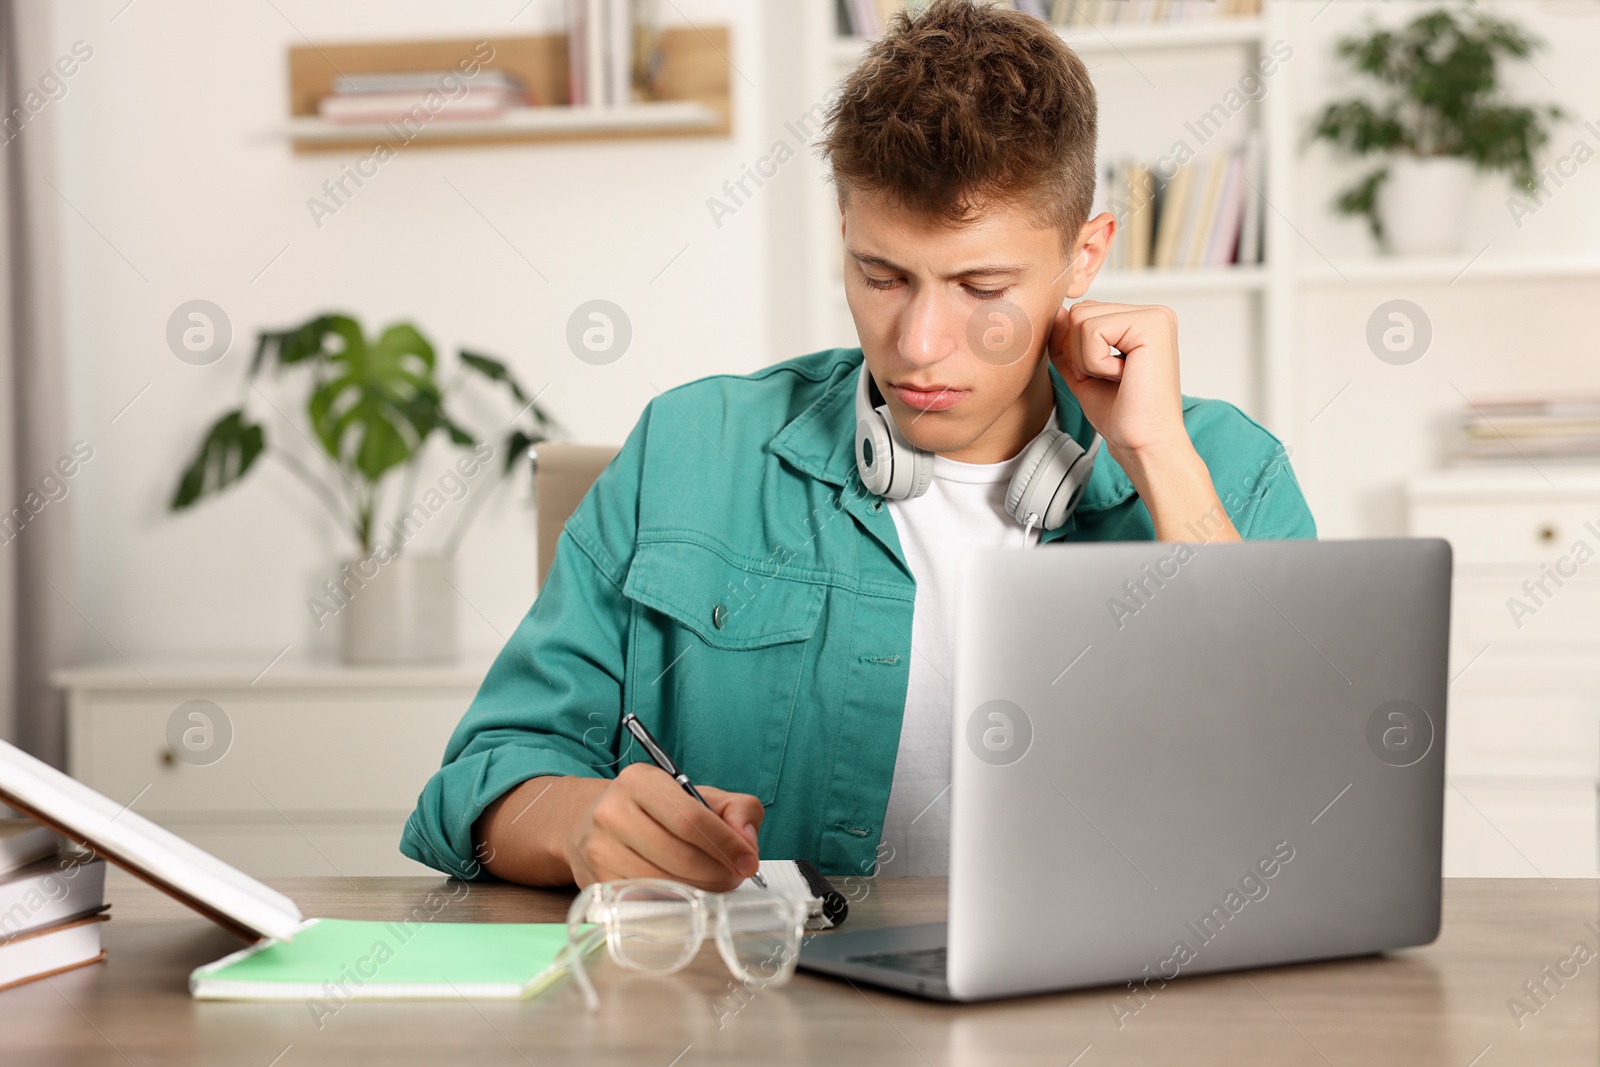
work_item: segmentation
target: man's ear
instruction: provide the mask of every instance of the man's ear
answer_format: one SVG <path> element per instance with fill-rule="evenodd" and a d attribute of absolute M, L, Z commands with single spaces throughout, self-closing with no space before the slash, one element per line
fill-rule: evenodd
<path fill-rule="evenodd" d="M 1116 218 L 1110 212 L 1103 212 L 1083 225 L 1075 246 L 1080 250 L 1074 254 L 1074 262 L 1067 272 L 1066 298 L 1075 300 L 1085 295 L 1094 279 L 1105 262 L 1117 228 Z"/>

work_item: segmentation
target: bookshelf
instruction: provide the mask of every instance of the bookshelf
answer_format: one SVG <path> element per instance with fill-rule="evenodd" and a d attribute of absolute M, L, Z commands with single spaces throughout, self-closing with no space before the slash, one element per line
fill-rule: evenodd
<path fill-rule="evenodd" d="M 731 131 L 728 28 L 707 26 L 663 29 L 661 36 L 661 100 L 612 107 L 567 105 L 567 39 L 565 33 L 499 38 L 334 45 L 308 45 L 289 49 L 290 117 L 281 130 L 296 152 L 370 150 L 382 142 L 395 150 L 410 145 L 451 146 L 602 139 L 628 137 L 727 136 Z M 318 117 L 318 103 L 341 74 L 454 69 L 464 58 L 484 55 L 485 45 L 493 52 L 482 68 L 503 71 L 518 78 L 542 106 L 516 107 L 495 118 L 445 118 L 402 131 L 393 123 L 334 123 Z"/>
<path fill-rule="evenodd" d="M 1431 287 L 1600 280 L 1600 256 L 1585 252 L 1537 255 L 1470 249 L 1451 256 L 1416 258 L 1340 257 L 1331 265 L 1300 235 L 1298 206 L 1310 163 L 1299 154 L 1306 114 L 1318 101 L 1295 97 L 1304 73 L 1297 67 L 1270 80 L 1267 92 L 1237 115 L 1263 134 L 1263 263 L 1229 268 L 1123 271 L 1103 270 L 1086 296 L 1096 299 L 1173 305 L 1185 324 L 1184 390 L 1233 400 L 1287 441 L 1300 437 L 1320 400 L 1308 407 L 1299 390 L 1308 373 L 1301 357 L 1305 329 L 1300 307 L 1340 287 L 1419 285 Z M 1332 47 L 1332 39 L 1309 35 L 1291 0 L 1262 0 L 1260 15 L 1183 23 L 1060 27 L 1059 33 L 1084 58 L 1101 94 L 1101 162 L 1130 154 L 1130 128 L 1163 121 L 1127 106 L 1119 121 L 1107 120 L 1107 102 L 1124 93 L 1157 103 L 1210 62 L 1230 63 L 1241 72 L 1281 38 L 1298 50 Z M 781 352 L 857 343 L 842 288 L 839 219 L 822 165 L 807 157 L 804 195 L 791 205 L 799 220 L 783 222 L 780 292 L 800 309 L 783 324 Z M 867 42 L 839 35 L 831 5 L 799 5 L 781 31 L 799 45 L 793 90 L 774 105 L 772 126 L 809 112 L 817 115 L 830 90 L 859 62 Z M 1160 91 L 1144 86 L 1137 68 L 1164 64 Z M 1231 344 L 1204 349 L 1209 333 L 1220 326 Z M 1213 100 L 1197 97 L 1179 111 L 1198 112 Z M 1239 361 L 1231 370 L 1211 365 L 1224 360 Z M 1237 341 L 1238 354 L 1219 351 Z"/>

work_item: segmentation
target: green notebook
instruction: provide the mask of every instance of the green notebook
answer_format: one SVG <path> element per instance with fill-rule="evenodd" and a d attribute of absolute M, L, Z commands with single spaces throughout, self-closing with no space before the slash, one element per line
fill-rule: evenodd
<path fill-rule="evenodd" d="M 565 923 L 479 923 L 445 922 L 416 923 L 310 919 L 292 941 L 269 940 L 197 969 L 190 976 L 190 993 L 197 999 L 236 1000 L 324 999 L 335 1007 L 349 1000 L 422 999 L 521 999 L 535 996 L 565 972 L 560 960 L 568 937 Z"/>

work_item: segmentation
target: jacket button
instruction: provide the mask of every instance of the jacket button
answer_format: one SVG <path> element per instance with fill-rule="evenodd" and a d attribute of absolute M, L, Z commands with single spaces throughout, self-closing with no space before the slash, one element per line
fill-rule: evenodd
<path fill-rule="evenodd" d="M 725 605 L 719 603 L 714 606 L 712 614 L 712 623 L 715 628 L 720 630 L 724 628 L 727 612 Z"/>

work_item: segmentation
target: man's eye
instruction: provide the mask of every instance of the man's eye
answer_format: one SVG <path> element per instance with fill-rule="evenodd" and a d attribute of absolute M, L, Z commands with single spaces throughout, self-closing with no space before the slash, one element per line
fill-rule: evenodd
<path fill-rule="evenodd" d="M 882 279 L 874 278 L 869 275 L 863 275 L 866 284 L 874 289 L 885 290 L 892 288 L 895 283 L 896 279 Z"/>
<path fill-rule="evenodd" d="M 966 286 L 969 293 L 975 297 L 982 300 L 991 300 L 1000 298 L 1009 291 L 1009 287 L 1004 287 L 997 289 L 981 289 L 970 286 Z"/>

